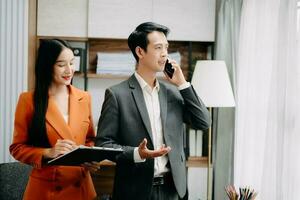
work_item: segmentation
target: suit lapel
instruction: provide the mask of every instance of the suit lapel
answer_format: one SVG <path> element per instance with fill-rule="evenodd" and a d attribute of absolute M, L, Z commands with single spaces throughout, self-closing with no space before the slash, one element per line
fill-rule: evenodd
<path fill-rule="evenodd" d="M 52 97 L 49 97 L 48 107 L 46 115 L 46 120 L 57 132 L 63 139 L 68 139 L 73 140 L 73 139 L 70 128 L 68 126 L 57 107 L 55 101 Z"/>
<path fill-rule="evenodd" d="M 162 124 L 163 133 L 165 133 L 165 126 L 167 114 L 167 90 L 164 86 L 164 85 L 160 83 L 160 90 L 158 94 L 159 96 L 160 108 Z"/>
<path fill-rule="evenodd" d="M 131 89 L 131 91 L 135 101 L 135 103 L 141 116 L 142 120 L 151 139 L 152 142 L 153 140 L 150 121 L 144 98 L 142 90 L 139 84 L 134 75 L 133 74 L 129 80 L 129 86 Z"/>
<path fill-rule="evenodd" d="M 70 87 L 69 105 L 69 127 L 72 131 L 79 130 L 80 130 L 80 127 L 77 127 L 81 125 L 81 124 L 79 120 L 82 116 L 82 109 L 80 108 L 80 104 L 83 97 L 78 92 L 77 93 L 71 85 Z M 78 133 L 73 133 L 73 135 L 77 134 Z"/>

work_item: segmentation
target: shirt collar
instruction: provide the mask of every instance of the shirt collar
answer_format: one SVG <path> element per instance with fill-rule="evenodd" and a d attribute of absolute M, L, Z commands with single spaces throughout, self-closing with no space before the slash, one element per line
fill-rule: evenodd
<path fill-rule="evenodd" d="M 146 88 L 150 89 L 151 88 L 147 82 L 136 72 L 134 74 L 137 80 L 140 85 L 140 86 L 142 89 L 143 90 Z M 155 83 L 155 87 L 152 89 L 157 89 L 158 92 L 160 88 L 160 86 L 158 81 L 156 78 Z"/>

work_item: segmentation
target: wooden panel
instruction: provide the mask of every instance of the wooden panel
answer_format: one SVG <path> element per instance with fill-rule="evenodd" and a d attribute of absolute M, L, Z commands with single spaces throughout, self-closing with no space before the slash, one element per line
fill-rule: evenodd
<path fill-rule="evenodd" d="M 153 21 L 165 25 L 170 28 L 171 31 L 169 37 L 170 40 L 188 41 L 214 41 L 215 37 L 215 0 L 184 0 L 186 1 L 178 0 L 153 0 Z"/>
<path fill-rule="evenodd" d="M 62 36 L 71 37 L 87 37 L 87 23 L 88 1 L 84 0 L 38 0 L 38 19 L 37 32 L 38 36 L 55 36 L 64 37 Z"/>
<path fill-rule="evenodd" d="M 143 22 L 148 21 L 152 21 L 152 1 L 150 0 L 94 0 L 90 0 L 89 3 L 88 29 L 88 38 L 106 38 L 127 39 L 130 33 L 134 30 L 136 26 Z"/>

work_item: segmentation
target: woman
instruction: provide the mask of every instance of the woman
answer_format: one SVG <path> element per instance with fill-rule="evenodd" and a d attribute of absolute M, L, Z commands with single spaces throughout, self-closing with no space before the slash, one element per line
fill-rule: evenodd
<path fill-rule="evenodd" d="M 48 166 L 44 163 L 48 160 L 70 151 L 79 145 L 85 145 L 89 146 L 93 145 L 93 140 L 95 136 L 91 113 L 91 100 L 89 94 L 76 88 L 71 85 L 71 81 L 74 74 L 74 56 L 72 51 L 69 46 L 65 41 L 56 39 L 52 40 L 42 40 L 38 52 L 38 56 L 35 68 L 35 88 L 33 92 L 25 92 L 20 95 L 15 114 L 14 133 L 13 141 L 10 147 L 10 151 L 13 157 L 21 162 L 32 165 L 34 167 L 31 173 L 23 199 L 33 200 L 62 199 L 66 200 L 71 199 L 94 199 L 96 194 L 91 177 L 87 168 L 92 166 L 82 167 L 52 166 Z"/>

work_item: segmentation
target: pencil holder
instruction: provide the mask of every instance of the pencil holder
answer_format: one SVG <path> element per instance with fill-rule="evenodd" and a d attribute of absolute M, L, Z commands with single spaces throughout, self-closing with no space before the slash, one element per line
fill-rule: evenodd
<path fill-rule="evenodd" d="M 251 187 L 239 188 L 239 192 L 238 193 L 233 185 L 228 185 L 225 189 L 226 192 L 228 197 L 229 197 L 229 200 L 255 200 L 256 196 L 257 196 L 257 192 L 256 192 L 252 189 L 249 188 Z"/>

